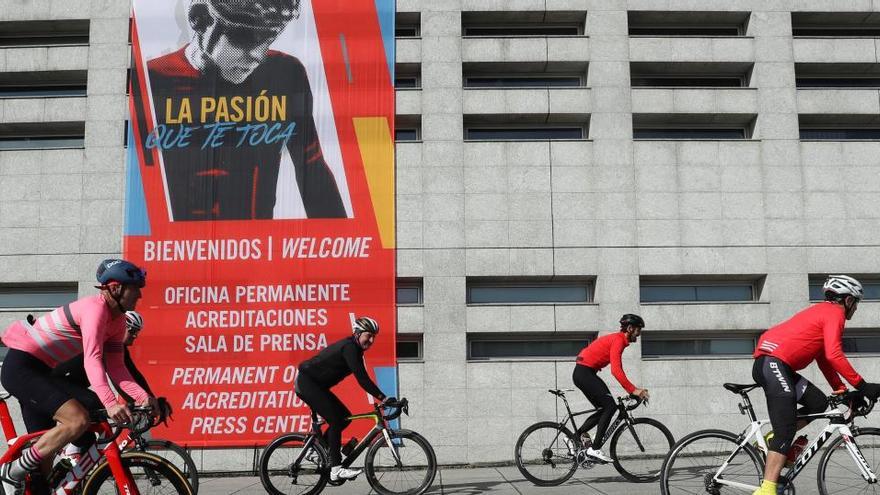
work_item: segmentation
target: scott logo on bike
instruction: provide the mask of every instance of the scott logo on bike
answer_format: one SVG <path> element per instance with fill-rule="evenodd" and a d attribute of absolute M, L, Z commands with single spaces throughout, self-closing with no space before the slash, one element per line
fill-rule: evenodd
<path fill-rule="evenodd" d="M 769 367 L 771 368 L 773 373 L 777 378 L 785 392 L 791 392 L 790 388 L 778 367 L 777 363 L 773 362 L 769 362 Z"/>

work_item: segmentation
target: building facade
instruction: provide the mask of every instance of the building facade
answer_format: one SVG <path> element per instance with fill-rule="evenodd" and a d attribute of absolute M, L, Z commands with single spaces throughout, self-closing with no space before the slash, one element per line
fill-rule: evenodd
<path fill-rule="evenodd" d="M 621 313 L 640 313 L 648 323 L 642 339 L 625 352 L 625 367 L 634 384 L 651 390 L 651 406 L 639 411 L 667 424 L 676 437 L 704 427 L 738 428 L 744 422 L 723 382 L 751 382 L 751 351 L 760 332 L 818 299 L 824 275 L 841 272 L 861 278 L 868 293 L 848 327 L 846 346 L 855 367 L 870 381 L 880 380 L 880 132 L 880 7 L 876 1 L 684 0 L 461 0 L 457 1 L 397 0 L 397 186 L 399 389 L 413 404 L 403 426 L 425 433 L 445 465 L 511 461 L 516 438 L 529 423 L 558 417 L 559 405 L 546 389 L 572 387 L 573 357 L 589 338 L 615 330 Z M 93 270 L 98 260 L 120 254 L 124 218 L 129 5 L 121 1 L 77 0 L 0 1 L 0 326 L 20 317 L 35 302 L 91 291 Z M 205 469 L 246 469 L 254 453 L 237 451 L 200 455 Z M 813 366 L 804 374 L 826 391 L 825 381 Z M 614 392 L 623 392 L 606 370 L 603 374 Z M 573 405 L 585 408 L 586 400 L 575 391 Z"/>

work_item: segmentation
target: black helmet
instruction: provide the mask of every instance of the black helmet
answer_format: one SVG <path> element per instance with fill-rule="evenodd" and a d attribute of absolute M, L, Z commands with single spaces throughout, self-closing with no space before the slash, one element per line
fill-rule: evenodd
<path fill-rule="evenodd" d="M 201 4 L 207 6 L 212 16 L 227 25 L 235 27 L 275 32 L 279 34 L 291 20 L 299 16 L 300 0 L 193 0 L 191 7 Z"/>
<path fill-rule="evenodd" d="M 645 322 L 639 315 L 633 314 L 624 314 L 620 320 L 621 327 L 624 328 L 630 325 L 633 325 L 642 328 L 645 326 Z"/>
<path fill-rule="evenodd" d="M 106 259 L 99 264 L 96 273 L 96 280 L 103 286 L 107 285 L 112 282 L 116 282 L 123 285 L 133 285 L 143 289 L 146 282 L 146 272 L 130 262 L 122 259 Z"/>

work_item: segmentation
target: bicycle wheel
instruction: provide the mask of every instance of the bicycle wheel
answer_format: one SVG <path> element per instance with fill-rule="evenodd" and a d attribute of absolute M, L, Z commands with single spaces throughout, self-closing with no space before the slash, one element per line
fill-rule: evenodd
<path fill-rule="evenodd" d="M 725 482 L 741 483 L 756 488 L 760 485 L 763 473 L 764 462 L 758 451 L 750 444 L 739 448 L 739 437 L 735 434 L 720 430 L 703 430 L 691 434 L 678 441 L 673 447 L 663 465 L 660 484 L 662 495 L 669 495 L 705 493 L 716 495 L 727 494 L 743 494 L 745 489 L 735 488 L 713 480 L 724 463 L 729 462 L 721 474 Z"/>
<path fill-rule="evenodd" d="M 194 494 L 198 493 L 199 478 L 197 469 L 193 460 L 186 449 L 168 440 L 155 439 L 147 442 L 147 451 L 161 457 L 170 462 L 182 472 L 189 482 Z"/>
<path fill-rule="evenodd" d="M 259 468 L 259 474 L 261 482 L 266 491 L 273 495 L 307 495 L 320 493 L 326 485 L 329 479 L 329 470 L 327 452 L 314 440 L 306 452 L 302 451 L 306 442 L 310 437 L 304 434 L 296 433 L 288 433 L 275 438 L 266 448 L 260 457 Z"/>
<path fill-rule="evenodd" d="M 818 487 L 821 495 L 860 493 L 880 494 L 880 485 L 867 483 L 862 477 L 856 461 L 846 447 L 843 437 L 837 437 L 826 449 L 818 465 Z M 853 428 L 853 435 L 855 443 L 861 452 L 862 456 L 876 476 L 880 471 L 880 429 L 874 428 Z"/>
<path fill-rule="evenodd" d="M 124 452 L 122 456 L 122 463 L 130 472 L 140 494 L 145 495 L 153 494 L 160 495 L 169 494 L 194 495 L 186 478 L 174 465 L 158 456 L 142 452 Z M 119 492 L 108 462 L 105 461 L 91 472 L 84 482 L 82 491 L 82 495 L 117 495 Z"/>
<path fill-rule="evenodd" d="M 437 471 L 437 463 L 435 454 L 429 442 L 419 434 L 413 431 L 401 429 L 402 430 L 386 430 L 391 440 L 391 447 L 384 436 L 380 436 L 368 449 L 365 456 L 365 473 L 370 486 L 381 495 L 421 495 L 431 486 Z"/>
<path fill-rule="evenodd" d="M 631 482 L 653 482 L 659 479 L 664 459 L 671 449 L 674 443 L 674 439 L 667 427 L 658 421 L 650 418 L 635 418 L 631 424 L 623 423 L 614 433 L 610 441 L 610 451 L 614 466 L 619 473 Z"/>
<path fill-rule="evenodd" d="M 522 475 L 537 486 L 553 486 L 561 484 L 568 480 L 573 475 L 577 468 L 574 450 L 579 444 L 568 429 L 553 422 L 540 422 L 530 426 L 520 435 L 515 447 L 515 462 Z"/>

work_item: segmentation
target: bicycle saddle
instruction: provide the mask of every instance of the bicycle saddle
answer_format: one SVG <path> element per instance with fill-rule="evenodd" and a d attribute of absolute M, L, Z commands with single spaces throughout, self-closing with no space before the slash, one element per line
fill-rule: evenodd
<path fill-rule="evenodd" d="M 741 393 L 750 391 L 760 386 L 761 385 L 755 384 L 742 384 L 724 383 L 724 388 L 734 393 L 741 394 Z"/>

